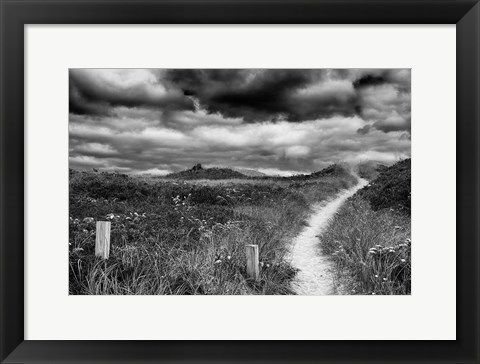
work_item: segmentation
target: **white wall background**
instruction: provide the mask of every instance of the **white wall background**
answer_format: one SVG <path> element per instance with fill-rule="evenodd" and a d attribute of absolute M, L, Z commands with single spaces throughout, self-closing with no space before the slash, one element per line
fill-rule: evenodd
<path fill-rule="evenodd" d="M 455 339 L 455 163 L 455 26 L 117 26 L 42 26 L 26 26 L 26 174 L 25 339 L 374 339 Z M 297 296 L 196 296 L 68 296 L 68 67 L 114 68 L 412 68 L 412 190 L 413 292 L 411 296 L 335 296 L 319 297 Z M 258 330 L 250 330 L 252 320 L 258 323 Z M 442 191 L 441 205 L 437 197 Z"/>

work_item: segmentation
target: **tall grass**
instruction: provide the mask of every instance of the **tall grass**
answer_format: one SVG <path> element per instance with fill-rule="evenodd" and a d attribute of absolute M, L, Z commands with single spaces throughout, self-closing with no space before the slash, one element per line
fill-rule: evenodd
<path fill-rule="evenodd" d="M 69 294 L 78 294 L 292 294 L 289 283 L 297 272 L 284 259 L 292 237 L 298 233 L 310 211 L 311 204 L 328 198 L 342 189 L 356 183 L 353 177 L 319 179 L 316 183 L 289 182 L 273 180 L 269 183 L 218 183 L 206 185 L 187 183 L 180 181 L 147 181 L 126 176 L 102 173 L 98 174 L 71 171 L 70 179 Z M 103 261 L 94 257 L 95 233 L 95 220 L 112 220 L 110 259 Z M 261 274 L 260 281 L 254 282 L 246 278 L 245 244 L 258 244 L 260 248 Z"/>
<path fill-rule="evenodd" d="M 327 229 L 320 237 L 320 246 L 325 253 L 329 254 L 334 262 L 338 294 L 375 294 L 390 295 L 411 294 L 411 264 L 410 217 L 393 209 L 385 209 L 373 211 L 369 203 L 357 195 L 350 199 L 346 203 L 333 218 Z"/>

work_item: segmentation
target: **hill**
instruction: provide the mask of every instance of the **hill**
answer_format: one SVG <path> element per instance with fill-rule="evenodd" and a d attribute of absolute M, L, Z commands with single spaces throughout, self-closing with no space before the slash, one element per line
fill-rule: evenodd
<path fill-rule="evenodd" d="M 192 168 L 187 170 L 166 175 L 165 178 L 190 180 L 201 179 L 264 179 L 268 180 L 272 179 L 279 180 L 284 180 L 299 181 L 310 180 L 327 177 L 340 178 L 349 178 L 353 176 L 349 168 L 339 164 L 333 164 L 319 171 L 308 174 L 303 174 L 285 177 L 273 176 L 269 176 L 255 170 L 235 168 L 236 169 L 214 167 L 212 168 L 203 168 L 201 164 L 197 164 Z"/>
<path fill-rule="evenodd" d="M 190 180 L 201 179 L 237 179 L 248 178 L 247 176 L 239 172 L 226 168 L 203 168 L 200 164 L 196 164 L 193 168 L 183 171 L 175 173 L 168 174 L 165 178 L 178 179 Z"/>
<path fill-rule="evenodd" d="M 312 173 L 307 177 L 311 178 L 332 177 L 346 177 L 351 175 L 349 169 L 342 165 L 338 164 L 333 164 L 319 171 Z"/>
<path fill-rule="evenodd" d="M 340 178 L 345 178 L 349 179 L 354 178 L 349 168 L 344 166 L 340 164 L 333 164 L 319 171 L 308 174 L 301 174 L 285 177 L 275 177 L 267 176 L 263 178 L 273 178 L 282 180 L 299 181 L 305 181 L 318 179 L 327 177 Z"/>
<path fill-rule="evenodd" d="M 366 161 L 358 164 L 356 167 L 357 174 L 362 178 L 369 180 L 372 180 L 378 177 L 379 174 L 388 167 L 381 163 L 376 161 Z"/>
<path fill-rule="evenodd" d="M 374 211 L 387 208 L 392 208 L 410 215 L 411 207 L 411 159 L 406 159 L 389 167 L 383 168 L 377 178 L 357 193 L 361 197 L 368 201 Z"/>
<path fill-rule="evenodd" d="M 252 169 L 242 168 L 233 168 L 231 169 L 242 174 L 249 177 L 262 177 L 266 176 L 266 174 Z"/>

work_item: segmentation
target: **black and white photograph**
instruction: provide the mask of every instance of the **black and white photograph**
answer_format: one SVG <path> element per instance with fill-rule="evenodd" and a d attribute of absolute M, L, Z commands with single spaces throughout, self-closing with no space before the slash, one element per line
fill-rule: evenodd
<path fill-rule="evenodd" d="M 68 136 L 69 140 L 69 233 L 68 257 L 69 295 L 411 295 L 411 70 L 394 68 L 304 69 L 113 69 L 71 68 L 68 72 L 69 84 Z"/>

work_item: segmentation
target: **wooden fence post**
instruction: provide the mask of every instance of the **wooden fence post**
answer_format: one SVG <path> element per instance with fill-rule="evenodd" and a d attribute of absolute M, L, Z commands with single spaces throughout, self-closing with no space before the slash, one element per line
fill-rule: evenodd
<path fill-rule="evenodd" d="M 259 258 L 259 252 L 258 245 L 246 245 L 246 249 L 247 269 L 247 273 L 248 277 L 255 280 L 256 281 L 258 281 L 260 277 Z"/>
<path fill-rule="evenodd" d="M 110 238 L 111 222 L 101 221 L 96 221 L 96 238 L 95 251 L 95 255 L 103 258 L 104 259 L 108 259 L 109 255 L 110 245 Z"/>

